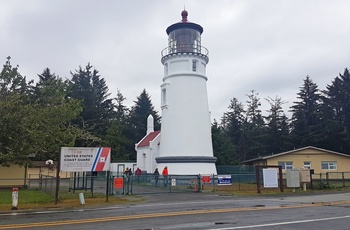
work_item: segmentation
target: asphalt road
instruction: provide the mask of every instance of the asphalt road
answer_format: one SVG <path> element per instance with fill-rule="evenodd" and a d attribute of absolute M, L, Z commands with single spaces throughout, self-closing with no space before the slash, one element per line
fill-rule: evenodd
<path fill-rule="evenodd" d="M 112 206 L 90 209 L 86 208 L 70 210 L 53 211 L 45 210 L 38 212 L 14 213 L 0 213 L 0 229 L 58 229 L 62 230 L 69 229 L 131 229 L 135 230 L 150 229 L 168 230 L 173 229 L 258 229 L 326 229 L 339 230 L 344 229 L 350 229 L 350 193 L 342 193 L 321 195 L 293 196 L 279 196 L 275 197 L 265 196 L 243 197 L 223 196 L 201 193 L 188 193 L 178 194 L 156 194 L 144 196 L 145 202 L 133 204 Z"/>

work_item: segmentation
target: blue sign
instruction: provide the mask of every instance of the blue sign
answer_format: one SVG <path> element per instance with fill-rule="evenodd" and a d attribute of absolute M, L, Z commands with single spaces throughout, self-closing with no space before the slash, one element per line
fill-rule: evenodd
<path fill-rule="evenodd" d="M 218 175 L 218 185 L 232 185 L 232 180 L 231 175 Z"/>

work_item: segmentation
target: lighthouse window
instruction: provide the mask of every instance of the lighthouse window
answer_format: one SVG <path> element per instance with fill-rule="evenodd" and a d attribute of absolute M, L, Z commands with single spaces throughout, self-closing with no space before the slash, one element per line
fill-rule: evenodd
<path fill-rule="evenodd" d="M 193 60 L 192 63 L 192 71 L 195 72 L 197 71 L 197 60 Z"/>
<path fill-rule="evenodd" d="M 162 95 L 161 93 L 162 98 L 161 96 L 162 101 L 162 105 L 166 105 L 167 104 L 166 99 L 166 90 L 164 87 L 162 90 Z"/>
<path fill-rule="evenodd" d="M 165 75 L 168 75 L 168 63 L 165 63 L 164 68 L 165 66 Z"/>

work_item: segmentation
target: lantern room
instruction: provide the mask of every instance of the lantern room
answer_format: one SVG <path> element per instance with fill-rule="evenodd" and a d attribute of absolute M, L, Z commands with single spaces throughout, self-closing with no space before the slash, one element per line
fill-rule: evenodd
<path fill-rule="evenodd" d="M 208 52 L 207 49 L 201 46 L 201 35 L 204 29 L 200 25 L 193 23 L 187 21 L 188 12 L 185 9 L 181 14 L 183 19 L 179 22 L 172 25 L 168 27 L 166 31 L 168 35 L 168 47 L 162 51 L 162 57 L 163 56 L 179 53 L 194 53 L 203 55 L 207 56 Z"/>

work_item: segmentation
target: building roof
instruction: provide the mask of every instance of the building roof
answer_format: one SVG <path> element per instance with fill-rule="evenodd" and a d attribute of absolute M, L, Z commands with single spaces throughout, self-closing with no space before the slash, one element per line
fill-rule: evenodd
<path fill-rule="evenodd" d="M 32 166 L 35 167 L 48 167 L 48 164 L 47 166 L 46 161 L 32 161 Z M 57 163 L 59 162 L 55 161 L 53 163 L 54 168 L 55 167 L 57 167 Z"/>
<path fill-rule="evenodd" d="M 289 154 L 304 150 L 308 149 L 312 149 L 321 151 L 329 153 L 343 156 L 348 157 L 350 158 L 350 155 L 345 154 L 333 151 L 320 148 L 311 146 L 306 146 L 308 147 L 298 148 L 300 149 L 295 149 L 288 151 L 276 154 L 268 155 L 269 156 L 264 156 L 247 160 L 242 163 L 247 163 L 257 161 L 264 160 L 276 157 L 283 155 Z"/>
<path fill-rule="evenodd" d="M 149 146 L 151 141 L 153 141 L 160 133 L 160 131 L 155 131 L 150 133 L 142 139 L 137 145 L 136 147 L 142 147 Z"/>
<path fill-rule="evenodd" d="M 173 31 L 179 29 L 192 29 L 198 31 L 201 35 L 203 32 L 203 27 L 195 23 L 190 22 L 187 20 L 188 12 L 185 10 L 181 12 L 182 19 L 180 22 L 173 24 L 166 29 L 166 31 L 168 35 Z"/>

